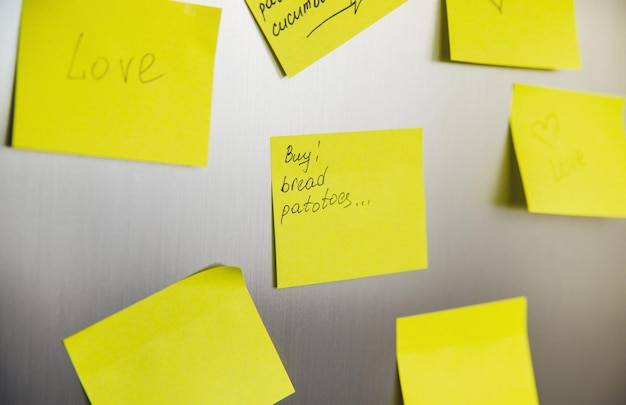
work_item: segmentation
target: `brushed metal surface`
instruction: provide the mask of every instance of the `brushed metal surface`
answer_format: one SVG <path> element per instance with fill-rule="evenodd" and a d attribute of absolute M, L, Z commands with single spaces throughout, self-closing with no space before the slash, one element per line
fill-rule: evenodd
<path fill-rule="evenodd" d="M 395 357 L 395 321 L 397 317 L 522 295 L 528 296 L 530 341 L 540 402 L 544 405 L 626 404 L 626 221 L 528 214 L 507 128 L 512 85 L 517 82 L 626 96 L 626 3 L 622 0 L 576 1 L 583 69 L 578 71 L 541 71 L 470 65 L 443 61 L 447 41 L 441 0 L 410 0 L 348 43 L 293 78 L 283 78 L 243 1 L 204 1 L 223 8 L 217 52 L 208 168 L 194 168 L 34 152 L 0 147 L 0 404 L 86 404 L 87 400 L 61 342 L 63 338 L 210 264 L 221 263 L 242 267 L 252 295 L 297 391 L 280 404 L 289 405 L 401 404 Z M 274 289 L 269 152 L 269 136 L 394 128 L 424 127 L 424 163 L 429 252 L 429 270 L 283 290 Z M 8 143 L 20 0 L 1 0 L 0 5 L 0 127 Z"/>

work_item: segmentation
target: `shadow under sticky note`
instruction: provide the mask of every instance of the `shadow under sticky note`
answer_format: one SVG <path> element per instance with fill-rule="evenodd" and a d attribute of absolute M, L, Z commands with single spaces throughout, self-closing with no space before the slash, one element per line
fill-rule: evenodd
<path fill-rule="evenodd" d="M 412 316 L 397 319 L 397 360 L 403 397 L 405 405 L 537 405 L 538 401 L 527 334 L 526 317 L 526 299 L 521 297 L 512 299 Z"/>
<path fill-rule="evenodd" d="M 580 59 L 576 28 L 574 0 L 554 0 L 550 1 L 536 0 L 513 1 L 509 0 L 446 0 L 451 58 L 454 61 L 493 65 L 543 69 L 580 68 Z"/>
<path fill-rule="evenodd" d="M 24 0 L 22 13 L 18 53 L 12 146 L 20 148 L 94 156 L 196 166 L 207 165 L 214 56 L 221 9 L 161 0 L 141 0 L 129 2 L 120 0 L 99 0 L 87 2 L 76 0 Z"/>
<path fill-rule="evenodd" d="M 95 404 L 264 404 L 274 404 L 295 391 L 248 292 L 240 269 L 232 267 L 218 267 L 196 273 L 105 319 L 64 340 L 66 348 L 90 401 Z"/>
<path fill-rule="evenodd" d="M 529 211 L 534 213 L 609 217 L 626 217 L 626 135 L 623 124 L 624 98 L 517 84 L 513 87 L 513 96 L 510 121 L 514 146 L 520 170 Z"/>
<path fill-rule="evenodd" d="M 287 76 L 293 76 L 349 40 L 406 1 L 402 0 L 373 1 L 369 0 L 343 0 L 339 1 L 309 0 L 299 0 L 265 1 L 245 0 L 251 12 Z"/>
<path fill-rule="evenodd" d="M 400 129 L 396 130 L 274 137 L 270 138 L 277 281 L 278 288 L 344 280 L 427 268 L 427 249 L 422 164 L 422 129 Z"/>

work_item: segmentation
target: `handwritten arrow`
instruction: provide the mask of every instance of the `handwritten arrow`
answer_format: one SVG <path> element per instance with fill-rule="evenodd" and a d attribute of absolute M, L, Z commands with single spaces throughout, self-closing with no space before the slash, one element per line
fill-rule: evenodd
<path fill-rule="evenodd" d="M 344 8 L 338 11 L 324 20 L 310 32 L 307 36 L 307 38 L 311 36 L 316 30 L 329 21 L 334 18 L 343 13 L 351 8 L 354 8 L 354 14 L 356 15 L 361 4 L 363 0 L 350 0 L 350 4 Z"/>

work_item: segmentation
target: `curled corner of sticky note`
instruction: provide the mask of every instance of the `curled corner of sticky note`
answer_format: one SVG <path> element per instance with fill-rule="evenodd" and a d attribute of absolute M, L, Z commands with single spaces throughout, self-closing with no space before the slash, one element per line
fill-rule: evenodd
<path fill-rule="evenodd" d="M 246 286 L 241 269 L 231 266 L 214 265 L 195 273 L 65 339 L 64 344 L 84 389 L 92 403 L 101 404 L 140 403 L 160 404 L 183 403 L 244 403 L 257 404 L 276 403 L 295 391 Z"/>
<path fill-rule="evenodd" d="M 202 279 L 206 277 L 212 276 L 216 273 L 221 274 L 223 278 L 230 279 L 234 282 L 246 284 L 244 278 L 241 268 L 229 265 L 225 265 L 221 263 L 216 263 L 208 266 L 184 278 L 183 280 L 188 279 L 195 278 Z"/>
<path fill-rule="evenodd" d="M 402 393 L 405 405 L 427 405 L 431 404 L 464 405 L 469 404 L 494 405 L 498 404 L 537 405 L 538 401 L 527 333 L 527 302 L 525 296 L 510 299 L 400 318 L 397 321 L 397 362 Z"/>

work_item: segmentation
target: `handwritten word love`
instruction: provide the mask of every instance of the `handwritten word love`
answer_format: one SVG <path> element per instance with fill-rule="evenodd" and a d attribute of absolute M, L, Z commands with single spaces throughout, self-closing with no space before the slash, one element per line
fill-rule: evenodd
<path fill-rule="evenodd" d="M 79 67 L 80 56 L 84 33 L 80 33 L 77 39 L 72 57 L 68 68 L 67 77 L 68 80 L 94 80 L 98 81 L 103 79 L 111 73 L 111 62 L 109 58 L 104 56 L 100 56 L 91 62 L 86 64 L 87 67 Z M 127 59 L 119 58 L 119 66 L 120 70 L 118 79 L 127 84 L 135 76 L 138 83 L 143 84 L 151 83 L 163 77 L 165 73 L 152 73 L 151 71 L 156 61 L 156 56 L 152 53 L 144 53 L 139 60 L 137 69 L 135 74 L 131 75 L 132 68 L 135 57 L 133 56 Z"/>
<path fill-rule="evenodd" d="M 551 113 L 542 120 L 538 120 L 533 123 L 531 127 L 531 132 L 533 136 L 551 151 L 550 164 L 554 180 L 559 182 L 570 176 L 576 170 L 588 166 L 584 159 L 584 155 L 582 150 L 578 149 L 568 152 L 563 152 L 563 138 L 561 135 L 559 120 L 557 114 Z"/>
<path fill-rule="evenodd" d="M 550 161 L 554 180 L 559 182 L 568 177 L 573 172 L 577 169 L 586 167 L 587 164 L 585 163 L 583 153 L 581 150 L 577 150 L 570 154 L 565 158 L 555 159 L 554 158 Z"/>

